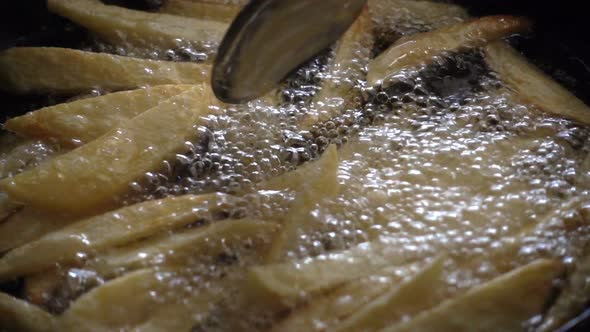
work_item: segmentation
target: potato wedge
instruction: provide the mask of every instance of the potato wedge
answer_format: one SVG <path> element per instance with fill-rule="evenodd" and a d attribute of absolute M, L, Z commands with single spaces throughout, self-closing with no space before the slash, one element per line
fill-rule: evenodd
<path fill-rule="evenodd" d="M 58 263 L 75 263 L 81 254 L 91 256 L 110 247 L 121 245 L 152 235 L 162 230 L 181 227 L 208 216 L 211 208 L 223 200 L 224 196 L 213 195 L 188 195 L 168 198 L 140 203 L 80 221 L 60 230 L 46 235 L 35 241 L 26 244 L 9 252 L 0 259 L 0 280 L 5 280 L 18 276 L 26 275 L 44 270 Z"/>
<path fill-rule="evenodd" d="M 31 304 L 0 292 L 0 328 L 5 331 L 24 332 L 48 332 L 55 331 L 55 319 L 53 316 L 39 308 Z"/>
<path fill-rule="evenodd" d="M 210 71 L 210 66 L 205 64 L 146 60 L 100 53 L 95 53 L 69 49 L 44 47 L 17 47 L 0 52 L 0 90 L 17 94 L 59 94 L 72 95 L 86 93 L 94 89 L 113 91 L 138 88 L 138 87 L 169 84 L 197 84 L 209 81 Z"/>
<path fill-rule="evenodd" d="M 277 230 L 278 224 L 254 220 L 240 219 L 238 220 L 226 220 L 173 234 L 168 234 L 127 246 L 114 249 L 98 256 L 95 263 L 91 268 L 104 277 L 111 277 L 121 271 L 125 271 L 153 265 L 173 265 L 177 262 L 196 261 L 200 255 L 204 258 L 213 258 L 223 253 L 229 248 L 235 247 L 246 242 L 255 246 L 265 241 Z"/>
<path fill-rule="evenodd" d="M 367 79 L 369 85 L 374 86 L 381 84 L 386 77 L 408 67 L 414 67 L 432 62 L 435 57 L 447 52 L 454 52 L 481 46 L 510 35 L 525 31 L 531 27 L 531 22 L 525 18 L 510 16 L 488 16 L 466 22 L 444 27 L 433 31 L 417 34 L 401 38 L 383 53 L 371 61 Z"/>
<path fill-rule="evenodd" d="M 363 331 L 367 332 L 378 331 L 391 324 L 399 321 L 406 317 L 411 316 L 434 306 L 439 302 L 443 300 L 443 294 L 442 290 L 446 288 L 443 279 L 443 270 L 446 257 L 442 256 L 435 259 L 431 262 L 420 272 L 398 286 L 394 286 L 355 312 L 349 317 L 345 319 L 332 330 L 336 332 L 353 331 Z"/>
<path fill-rule="evenodd" d="M 124 122 L 157 105 L 164 100 L 194 88 L 199 89 L 191 85 L 163 85 L 149 88 L 113 93 L 102 96 L 74 101 L 40 109 L 5 121 L 4 128 L 24 137 L 41 139 L 49 141 L 55 141 L 65 146 L 76 146 L 88 143 Z"/>
<path fill-rule="evenodd" d="M 527 320 L 540 313 L 550 294 L 554 280 L 563 272 L 563 265 L 557 261 L 549 260 L 539 260 L 501 276 L 489 282 L 471 289 L 464 294 L 446 301 L 433 309 L 422 312 L 406 322 L 394 325 L 381 331 L 393 332 L 412 331 L 412 332 L 431 331 L 449 332 L 472 331 L 475 325 L 478 331 L 522 331 L 522 324 Z"/>
<path fill-rule="evenodd" d="M 403 280 L 403 278 L 417 273 L 423 266 L 423 264 L 413 264 L 397 268 L 386 268 L 370 276 L 348 282 L 332 291 L 322 295 L 314 297 L 309 301 L 300 307 L 295 309 L 287 318 L 277 324 L 272 330 L 274 332 L 297 332 L 301 331 L 318 332 L 329 330 L 336 325 L 342 320 L 349 316 L 380 295 Z"/>
<path fill-rule="evenodd" d="M 156 170 L 160 167 L 162 161 L 184 151 L 186 141 L 195 139 L 198 133 L 194 126 L 206 122 L 204 117 L 211 114 L 214 110 L 207 108 L 212 97 L 204 86 L 199 89 L 193 89 L 171 98 L 151 109 L 124 123 L 95 140 L 64 155 L 55 158 L 35 168 L 0 182 L 0 187 L 14 200 L 43 210 L 79 216 L 93 215 L 121 206 L 120 197 L 128 191 L 129 184 L 143 176 L 146 172 Z"/>
<path fill-rule="evenodd" d="M 194 289 L 189 293 L 181 286 L 168 283 L 167 276 L 181 281 L 182 276 L 176 276 L 176 271 L 146 269 L 134 272 L 113 280 L 88 292 L 75 301 L 60 318 L 57 325 L 64 331 L 189 331 L 193 325 L 206 316 L 211 306 L 218 302 L 220 297 L 220 290 L 224 289 L 223 280 L 211 280 L 206 288 Z"/>
<path fill-rule="evenodd" d="M 201 20 L 180 16 L 132 10 L 122 7 L 104 4 L 98 0 L 48 0 L 48 7 L 51 12 L 64 17 L 78 24 L 91 31 L 110 43 L 125 47 L 130 45 L 139 48 L 150 49 L 159 48 L 163 50 L 172 49 L 187 46 L 195 47 L 204 44 L 216 44 L 220 42 L 228 26 L 227 24 L 214 21 Z"/>
<path fill-rule="evenodd" d="M 367 9 L 365 9 L 338 42 L 335 47 L 333 56 L 328 67 L 321 90 L 314 96 L 313 103 L 317 113 L 308 114 L 302 118 L 300 126 L 301 130 L 309 130 L 315 125 L 329 120 L 349 109 L 358 109 L 361 95 L 361 88 L 355 85 L 365 79 L 365 68 L 369 61 L 374 40 L 372 33 L 372 22 Z"/>
<path fill-rule="evenodd" d="M 586 125 L 590 125 L 590 109 L 587 105 L 550 77 L 532 64 L 523 56 L 505 42 L 496 42 L 485 47 L 485 61 L 492 70 L 497 73 L 499 78 L 507 84 L 509 88 L 513 89 L 523 101 L 533 105 L 548 113 L 574 120 Z"/>
<path fill-rule="evenodd" d="M 318 161 L 303 165 L 294 171 L 272 179 L 262 186 L 267 190 L 290 190 L 296 192 L 296 197 L 283 221 L 284 227 L 275 238 L 267 256 L 268 262 L 274 262 L 283 259 L 288 253 L 301 245 L 300 235 L 311 232 L 321 226 L 310 214 L 312 209 L 323 200 L 333 197 L 339 192 L 338 173 L 338 157 L 336 145 L 330 145 Z"/>
<path fill-rule="evenodd" d="M 187 0 L 167 0 L 159 10 L 159 12 L 164 13 L 195 18 L 199 19 L 216 21 L 230 24 L 240 11 L 241 7 L 222 3 L 213 3 L 199 2 Z"/>
<path fill-rule="evenodd" d="M 389 248 L 387 244 L 378 241 L 369 243 L 364 243 L 350 250 L 331 253 L 312 258 L 308 258 L 295 261 L 254 267 L 249 270 L 246 286 L 254 295 L 257 301 L 272 303 L 279 305 L 292 306 L 308 296 L 331 289 L 346 282 L 373 274 L 384 268 L 408 263 L 408 260 L 401 257 L 395 248 Z"/>
<path fill-rule="evenodd" d="M 50 214 L 29 208 L 25 208 L 20 211 L 7 218 L 3 223 L 0 223 L 0 253 L 7 251 L 38 239 L 44 235 L 60 229 L 79 219 L 57 214 Z"/>

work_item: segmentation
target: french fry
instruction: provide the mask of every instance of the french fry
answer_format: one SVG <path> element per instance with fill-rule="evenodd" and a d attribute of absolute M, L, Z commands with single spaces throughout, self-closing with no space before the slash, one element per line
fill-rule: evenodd
<path fill-rule="evenodd" d="M 33 305 L 3 293 L 0 293 L 0 327 L 3 331 L 26 332 L 48 332 L 55 331 L 55 320 L 53 316 L 39 308 Z"/>
<path fill-rule="evenodd" d="M 443 280 L 443 269 L 446 257 L 442 256 L 435 259 L 417 274 L 398 286 L 394 286 L 390 289 L 345 319 L 332 330 L 336 332 L 353 331 L 363 331 L 367 332 L 378 331 L 392 323 L 400 321 L 404 317 L 411 316 L 434 306 L 443 299 L 443 295 L 441 291 L 445 286 Z"/>
<path fill-rule="evenodd" d="M 405 68 L 431 63 L 435 57 L 447 52 L 454 52 L 476 47 L 484 46 L 489 43 L 507 36 L 527 30 L 531 27 L 531 22 L 525 18 L 510 16 L 488 16 L 466 22 L 444 27 L 433 31 L 417 34 L 401 38 L 383 53 L 371 61 L 367 79 L 369 85 L 374 86 L 381 84 L 385 78 Z"/>
<path fill-rule="evenodd" d="M 121 271 L 128 271 L 134 269 L 147 267 L 153 265 L 173 265 L 177 262 L 196 259 L 200 256 L 214 257 L 224 252 L 227 248 L 247 242 L 255 245 L 268 240 L 269 236 L 278 229 L 278 224 L 253 220 L 239 219 L 218 221 L 212 224 L 172 234 L 168 234 L 127 246 L 114 249 L 98 256 L 95 265 L 90 267 L 104 277 L 111 277 Z"/>
<path fill-rule="evenodd" d="M 176 15 L 196 18 L 198 19 L 211 20 L 230 24 L 240 11 L 240 6 L 230 5 L 222 3 L 213 3 L 199 2 L 187 0 L 167 0 L 158 12 Z"/>
<path fill-rule="evenodd" d="M 174 275 L 175 271 L 158 271 L 150 269 L 133 272 L 113 280 L 86 293 L 73 303 L 70 307 L 60 318 L 58 325 L 62 331 L 117 331 L 121 330 L 132 331 L 187 331 L 201 319 L 206 316 L 211 306 L 219 300 L 220 294 L 219 290 L 224 289 L 222 280 L 209 282 L 207 288 L 196 290 L 188 294 L 182 288 L 178 289 L 161 279 L 160 275 L 167 273 Z"/>
<path fill-rule="evenodd" d="M 5 121 L 4 128 L 24 137 L 41 139 L 51 141 L 56 141 L 65 146 L 74 146 L 87 143 L 95 139 L 124 122 L 157 105 L 164 100 L 194 88 L 199 88 L 189 85 L 163 85 L 149 88 L 113 93 L 97 97 L 84 99 L 43 108 Z"/>
<path fill-rule="evenodd" d="M 14 214 L 8 218 L 2 223 L 0 223 L 0 252 L 4 252 L 38 239 L 44 235 L 60 229 L 68 225 L 77 220 L 76 218 L 43 212 L 38 211 L 30 208 L 23 208 L 22 210 Z"/>
<path fill-rule="evenodd" d="M 377 242 L 363 243 L 352 249 L 300 260 L 254 267 L 249 270 L 246 285 L 250 292 L 260 301 L 279 305 L 292 306 L 309 296 L 325 291 L 352 280 L 373 274 L 386 267 L 407 264 L 408 260 L 399 255 L 395 248 L 389 248 L 386 243 Z"/>
<path fill-rule="evenodd" d="M 172 49 L 184 46 L 198 46 L 202 44 L 216 44 L 220 42 L 228 26 L 227 24 L 214 21 L 201 20 L 180 16 L 140 11 L 117 6 L 107 5 L 97 0 L 48 0 L 48 7 L 50 11 L 66 18 L 88 29 L 110 43 L 124 47 L 129 45 L 140 48 L 150 49 L 159 48 L 163 50 Z"/>
<path fill-rule="evenodd" d="M 410 331 L 414 332 L 427 331 L 453 332 L 464 331 L 472 331 L 475 325 L 478 331 L 522 331 L 522 324 L 527 320 L 540 313 L 551 292 L 555 278 L 559 276 L 564 267 L 559 262 L 550 260 L 539 260 L 501 276 L 489 282 L 471 289 L 465 293 L 442 303 L 438 306 L 430 310 L 424 311 L 408 321 L 394 325 L 381 331 L 386 332 L 395 332 Z"/>
<path fill-rule="evenodd" d="M 387 268 L 370 276 L 351 281 L 336 289 L 323 295 L 314 297 L 309 301 L 300 307 L 295 309 L 288 317 L 273 327 L 272 332 L 297 332 L 302 331 L 317 332 L 329 330 L 343 319 L 349 316 L 402 280 L 404 276 L 413 275 L 423 267 L 423 264 L 411 264 L 411 265 L 393 269 Z"/>
<path fill-rule="evenodd" d="M 303 117 L 300 127 L 304 130 L 309 130 L 316 124 L 324 122 L 340 114 L 348 109 L 360 107 L 355 100 L 360 98 L 360 88 L 354 85 L 365 79 L 364 71 L 369 59 L 374 40 L 372 34 L 372 21 L 366 8 L 348 30 L 336 44 L 333 57 L 326 72 L 327 76 L 322 85 L 321 89 L 314 98 L 313 102 L 319 114 L 309 114 Z"/>
<path fill-rule="evenodd" d="M 339 192 L 338 173 L 338 156 L 336 146 L 331 144 L 318 161 L 306 164 L 294 171 L 272 179 L 262 186 L 266 190 L 291 190 L 297 193 L 296 197 L 283 221 L 284 229 L 277 235 L 267 256 L 268 261 L 272 262 L 280 260 L 290 251 L 296 249 L 302 243 L 299 237 L 302 232 L 309 232 L 320 226 L 309 214 L 318 203 L 327 198 L 335 196 Z"/>
<path fill-rule="evenodd" d="M 206 64 L 146 60 L 100 53 L 95 53 L 69 49 L 44 47 L 18 47 L 6 50 L 0 53 L 0 90 L 17 94 L 43 93 L 72 95 L 86 93 L 93 89 L 100 89 L 112 91 L 131 89 L 146 86 L 170 84 L 197 84 L 209 81 L 210 71 L 210 66 Z"/>
<path fill-rule="evenodd" d="M 26 244 L 9 252 L 0 259 L 0 280 L 5 280 L 18 276 L 31 274 L 49 268 L 57 263 L 76 263 L 78 253 L 84 253 L 91 256 L 110 247 L 121 245 L 152 235 L 160 231 L 184 226 L 204 217 L 218 202 L 223 201 L 223 196 L 211 195 L 198 196 L 188 195 L 168 198 L 140 203 L 80 221 L 60 230 L 46 235 L 35 241 Z"/>
<path fill-rule="evenodd" d="M 8 177 L 14 176 L 28 169 L 35 167 L 40 163 L 68 151 L 67 148 L 58 149 L 52 145 L 38 140 L 24 140 L 15 146 L 8 152 L 0 156 L 0 179 L 4 179 Z"/>
<path fill-rule="evenodd" d="M 204 117 L 214 112 L 208 108 L 211 97 L 205 87 L 200 90 L 193 89 L 171 98 L 151 109 L 124 123 L 95 140 L 64 155 L 55 158 L 35 168 L 0 182 L 0 187 L 14 200 L 43 210 L 78 216 L 92 215 L 118 207 L 121 203 L 119 198 L 127 192 L 130 184 L 149 171 L 157 170 L 163 161 L 177 153 L 182 153 L 186 147 L 185 142 L 197 137 L 195 126 L 205 121 Z"/>
<path fill-rule="evenodd" d="M 553 114 L 577 121 L 590 126 L 590 109 L 587 105 L 558 83 L 532 64 L 524 57 L 506 43 L 504 42 L 496 42 L 485 47 L 485 61 L 492 70 L 498 74 L 499 78 L 518 94 L 519 97 L 527 103 L 534 105 L 544 111 Z"/>

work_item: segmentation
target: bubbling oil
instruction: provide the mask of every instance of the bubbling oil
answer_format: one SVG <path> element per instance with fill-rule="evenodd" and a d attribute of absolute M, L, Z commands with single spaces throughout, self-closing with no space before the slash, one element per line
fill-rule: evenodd
<path fill-rule="evenodd" d="M 448 289 L 466 289 L 539 257 L 558 257 L 568 264 L 580 257 L 590 232 L 585 225 L 590 218 L 590 166 L 586 160 L 590 152 L 590 129 L 570 121 L 550 116 L 529 105 L 520 102 L 510 90 L 488 70 L 479 51 L 443 55 L 433 64 L 403 71 L 390 76 L 382 87 L 362 86 L 360 107 L 351 107 L 329 121 L 315 125 L 311 130 L 301 130 L 297 124 L 302 114 L 319 114 L 320 110 L 310 101 L 322 88 L 322 81 L 332 79 L 327 71 L 328 52 L 318 56 L 291 76 L 281 88 L 268 98 L 257 100 L 244 105 L 226 106 L 221 114 L 208 116 L 208 126 L 195 128 L 199 140 L 186 142 L 186 151 L 163 163 L 162 168 L 148 173 L 130 186 L 131 196 L 126 203 L 179 195 L 219 192 L 243 196 L 243 204 L 229 208 L 228 216 L 278 220 L 288 212 L 295 193 L 257 191 L 259 183 L 296 169 L 299 165 L 317 160 L 329 144 L 339 145 L 338 180 L 342 188 L 335 198 L 316 204 L 306 217 L 321 226 L 311 233 L 301 234 L 301 246 L 287 254 L 292 259 L 316 256 L 353 247 L 359 243 L 384 239 L 410 260 L 424 260 L 446 251 L 454 260 L 447 272 Z M 153 296 L 165 301 L 175 297 L 186 298 L 205 288 L 222 295 L 195 327 L 194 331 L 265 330 L 278 318 L 274 313 L 247 310 L 248 304 L 239 300 L 242 268 L 264 262 L 264 257 L 249 254 L 248 246 L 228 249 L 224 255 L 205 261 L 187 259 L 183 273 L 169 273 L 162 267 L 161 281 L 171 287 Z M 402 11 L 393 16 L 374 17 L 377 40 L 374 52 L 379 52 L 400 36 L 426 31 L 465 19 L 460 16 L 445 17 L 432 24 L 410 12 Z M 105 282 L 91 270 L 64 268 L 71 280 L 57 297 L 71 301 L 89 288 Z M 37 142 L 0 159 L 0 167 L 16 159 L 25 165 L 36 164 L 54 152 L 52 147 Z M 214 46 L 207 51 L 183 50 L 155 51 L 148 57 L 176 61 L 208 61 Z M 97 43 L 96 50 L 124 55 L 138 55 L 126 48 L 112 49 Z M 63 311 L 68 305 L 59 300 L 52 311 Z M 512 241 L 522 241 L 519 247 L 505 254 Z M 227 277 L 235 281 L 229 286 L 215 281 Z M 0 173 L 3 178 L 22 171 L 22 167 L 10 172 Z M 566 204 L 575 199 L 583 201 L 582 207 Z M 462 262 L 475 260 L 474 266 Z"/>

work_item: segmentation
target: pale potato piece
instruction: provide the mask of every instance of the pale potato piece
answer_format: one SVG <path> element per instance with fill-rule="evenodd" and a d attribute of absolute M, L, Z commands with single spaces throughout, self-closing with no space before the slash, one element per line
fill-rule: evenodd
<path fill-rule="evenodd" d="M 79 219 L 68 216 L 43 212 L 30 208 L 25 208 L 12 215 L 0 224 L 0 253 L 7 251 L 38 239 L 46 234 L 60 229 Z"/>
<path fill-rule="evenodd" d="M 201 89 L 192 89 L 162 102 L 157 106 L 120 125 L 99 138 L 64 155 L 55 158 L 35 168 L 0 182 L 0 187 L 14 200 L 43 210 L 80 216 L 97 214 L 120 206 L 120 196 L 128 192 L 130 183 L 142 177 L 146 172 L 158 170 L 163 161 L 187 149 L 185 142 L 196 138 L 198 134 L 195 126 L 206 123 L 205 117 L 214 112 L 208 106 L 212 97 L 209 90 L 204 85 Z"/>
<path fill-rule="evenodd" d="M 314 96 L 313 103 L 318 114 L 308 114 L 302 118 L 300 126 L 301 130 L 309 130 L 315 125 L 331 119 L 349 109 L 355 109 L 359 107 L 360 93 L 360 88 L 354 85 L 366 78 L 364 71 L 369 59 L 374 40 L 372 33 L 372 23 L 367 9 L 365 9 L 338 42 L 335 47 L 333 56 L 326 71 L 327 76 L 323 83 L 320 91 Z"/>
<path fill-rule="evenodd" d="M 188 195 L 168 198 L 140 203 L 80 221 L 60 230 L 46 235 L 37 240 L 26 244 L 9 252 L 0 259 L 0 280 L 5 280 L 18 276 L 31 274 L 49 268 L 57 263 L 75 263 L 80 253 L 91 256 L 110 247 L 121 245 L 152 235 L 166 229 L 182 227 L 208 215 L 210 207 L 215 206 L 218 202 L 223 200 L 223 196 L 213 195 Z"/>
<path fill-rule="evenodd" d="M 212 280 L 206 288 L 195 289 L 189 293 L 181 286 L 175 286 L 167 281 L 164 275 L 176 275 L 176 270 L 169 270 L 158 271 L 150 269 L 133 272 L 113 280 L 88 292 L 75 301 L 60 318 L 57 325 L 64 331 L 187 331 L 208 313 L 210 306 L 219 301 L 220 294 L 219 290 L 224 289 L 222 281 Z M 183 278 L 175 276 L 171 278 Z"/>
<path fill-rule="evenodd" d="M 454 52 L 486 45 L 491 42 L 516 33 L 524 31 L 530 28 L 531 24 L 529 20 L 520 17 L 508 16 L 488 16 L 466 22 L 444 27 L 433 31 L 417 34 L 401 38 L 383 53 L 371 61 L 367 79 L 369 85 L 374 86 L 381 84 L 385 78 L 403 69 L 431 63 L 436 57 L 446 52 Z"/>
<path fill-rule="evenodd" d="M 120 271 L 126 271 L 152 265 L 170 265 L 176 261 L 196 260 L 199 256 L 206 257 L 214 257 L 225 252 L 229 248 L 234 247 L 246 242 L 252 245 L 258 245 L 262 242 L 268 241 L 268 237 L 279 227 L 274 223 L 245 219 L 216 221 L 212 224 L 172 234 L 165 234 L 158 237 L 127 246 L 114 249 L 98 256 L 94 265 L 89 268 L 97 271 L 102 276 L 109 277 L 116 274 Z"/>
<path fill-rule="evenodd" d="M 288 252 L 299 247 L 301 243 L 300 235 L 311 232 L 320 227 L 309 215 L 312 209 L 323 200 L 333 197 L 339 192 L 338 173 L 338 157 L 336 145 L 330 145 L 319 160 L 303 165 L 294 171 L 272 179 L 261 186 L 265 190 L 281 190 L 294 191 L 297 195 L 289 207 L 289 211 L 282 221 L 284 226 L 274 240 L 272 246 L 267 255 L 267 261 L 272 262 L 283 259 Z"/>
<path fill-rule="evenodd" d="M 240 11 L 241 7 L 222 3 L 210 3 L 186 0 L 167 0 L 159 10 L 159 12 L 164 13 L 189 17 L 200 19 L 231 23 Z"/>
<path fill-rule="evenodd" d="M 505 42 L 496 42 L 485 47 L 485 60 L 489 67 L 512 89 L 527 103 L 534 105 L 546 112 L 571 119 L 590 126 L 590 108 L 583 102 L 538 68 L 532 64 L 523 56 Z"/>
<path fill-rule="evenodd" d="M 417 273 L 424 264 L 411 264 L 411 265 L 398 268 L 386 268 L 370 276 L 351 281 L 325 294 L 311 298 L 308 302 L 295 310 L 285 319 L 273 327 L 272 332 L 325 331 L 336 325 L 340 321 L 355 312 L 375 298 L 387 291 L 389 288 L 393 287 L 407 276 Z"/>
<path fill-rule="evenodd" d="M 306 258 L 300 260 L 254 267 L 249 270 L 245 287 L 260 301 L 282 305 L 291 306 L 311 295 L 331 289 L 346 282 L 362 277 L 371 275 L 384 268 L 399 265 L 408 264 L 408 260 L 401 256 L 397 250 L 380 241 L 361 244 L 349 250 L 330 253 L 312 258 Z"/>
<path fill-rule="evenodd" d="M 458 297 L 447 300 L 431 310 L 424 311 L 406 322 L 394 325 L 381 331 L 394 332 L 410 331 L 414 332 L 429 331 L 450 332 L 473 331 L 476 326 L 478 331 L 522 331 L 524 322 L 535 315 L 540 313 L 551 292 L 555 279 L 563 272 L 563 265 L 557 261 L 549 260 L 539 260 L 501 276 L 489 282 L 471 289 Z"/>
<path fill-rule="evenodd" d="M 97 97 L 84 99 L 43 108 L 5 121 L 4 128 L 24 137 L 35 138 L 51 141 L 56 141 L 62 145 L 73 146 L 84 144 L 93 140 L 119 125 L 124 121 L 132 118 L 151 108 L 155 107 L 162 101 L 194 88 L 199 89 L 190 85 L 164 85 L 141 89 L 113 93 Z"/>
<path fill-rule="evenodd" d="M 0 327 L 7 330 L 4 331 L 23 332 L 48 332 L 55 331 L 55 321 L 54 317 L 45 311 L 31 304 L 0 292 Z"/>
<path fill-rule="evenodd" d="M 94 89 L 99 89 L 113 91 L 130 89 L 147 86 L 170 84 L 196 84 L 210 81 L 210 66 L 206 64 L 147 60 L 101 53 L 88 52 L 70 49 L 46 47 L 17 47 L 0 52 L 0 90 L 18 94 L 28 94 L 32 93 L 41 94 L 63 94 L 70 95 L 86 93 Z"/>
<path fill-rule="evenodd" d="M 372 301 L 358 310 L 335 327 L 332 331 L 337 332 L 352 331 L 350 332 L 363 331 L 368 332 L 377 331 L 391 324 L 399 321 L 405 317 L 414 315 L 424 310 L 431 308 L 444 299 L 444 297 L 449 295 L 442 292 L 446 287 L 443 278 L 443 270 L 446 257 L 442 256 L 435 259 L 417 274 L 411 277 L 406 281 L 398 286 L 394 286 Z"/>
<path fill-rule="evenodd" d="M 129 45 L 136 47 L 150 49 L 159 48 L 164 50 L 187 46 L 197 46 L 203 44 L 216 44 L 220 42 L 228 26 L 220 22 L 196 19 L 180 16 L 133 10 L 122 7 L 104 4 L 98 0 L 48 0 L 48 7 L 50 11 L 66 18 L 84 27 L 111 43 L 125 47 Z"/>

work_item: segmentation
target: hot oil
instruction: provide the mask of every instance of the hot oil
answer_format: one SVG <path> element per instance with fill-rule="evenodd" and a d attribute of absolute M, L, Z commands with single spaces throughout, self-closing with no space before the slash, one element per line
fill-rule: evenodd
<path fill-rule="evenodd" d="M 581 254 L 588 230 L 577 226 L 586 221 L 590 189 L 590 165 L 584 160 L 590 152 L 590 129 L 546 114 L 521 102 L 487 69 L 479 51 L 442 56 L 435 64 L 394 74 L 382 87 L 363 87 L 362 107 L 347 109 L 339 117 L 303 132 L 297 125 L 301 113 L 312 114 L 321 112 L 310 100 L 321 90 L 321 79 L 331 79 L 326 73 L 327 54 L 321 55 L 291 77 L 286 85 L 266 98 L 243 105 L 224 107 L 222 114 L 210 116 L 207 127 L 194 128 L 200 139 L 186 143 L 187 151 L 164 163 L 161 170 L 151 172 L 132 186 L 133 198 L 127 203 L 170 196 L 216 192 L 244 195 L 244 204 L 227 213 L 233 216 L 262 218 L 279 222 L 288 212 L 294 193 L 256 191 L 257 184 L 295 169 L 301 164 L 317 160 L 329 143 L 340 146 L 338 177 L 342 189 L 335 198 L 315 205 L 308 217 L 321 226 L 311 234 L 301 234 L 302 245 L 287 255 L 294 259 L 350 248 L 362 242 L 383 240 L 401 251 L 408 261 L 424 260 L 445 251 L 455 260 L 448 272 L 448 289 L 461 289 L 473 286 L 539 257 L 558 257 L 567 263 L 574 263 Z M 168 289 L 152 294 L 161 301 L 183 301 L 205 288 L 218 294 L 209 314 L 196 311 L 197 331 L 243 329 L 264 330 L 278 317 L 270 310 L 249 310 L 252 303 L 240 298 L 244 267 L 266 263 L 264 256 L 247 246 L 228 249 L 225 255 L 204 259 L 187 259 L 181 272 L 167 272 L 164 266 L 159 277 Z M 400 16 L 387 16 L 374 22 L 379 37 L 375 52 L 388 46 L 392 38 L 437 28 L 408 12 Z M 497 261 L 494 255 L 507 245 L 507 239 L 517 239 L 528 233 L 522 246 Z M 185 58 L 173 49 L 163 53 L 171 60 L 207 60 L 206 55 Z M 33 155 L 40 160 L 48 155 L 49 147 L 26 149 L 27 157 Z M 77 276 L 96 278 L 92 271 L 75 270 Z M 440 21 L 442 25 L 462 20 L 461 16 L 452 16 Z M 583 201 L 582 206 L 565 204 L 577 197 Z M 394 32 L 384 29 L 394 19 Z M 229 279 L 235 281 L 231 286 L 217 281 Z M 116 53 L 134 55 L 120 48 Z M 10 160 L 3 155 L 0 165 Z M 534 228 L 545 222 L 547 227 Z M 164 56 L 156 52 L 152 58 Z M 476 260 L 472 265 L 463 263 Z"/>

